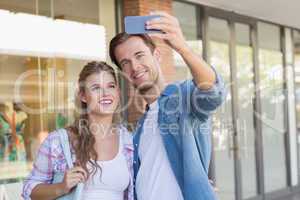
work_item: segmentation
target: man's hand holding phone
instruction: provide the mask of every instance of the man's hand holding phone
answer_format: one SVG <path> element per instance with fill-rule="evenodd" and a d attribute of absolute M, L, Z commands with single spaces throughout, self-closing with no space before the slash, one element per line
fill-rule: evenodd
<path fill-rule="evenodd" d="M 130 16 L 134 18 L 128 19 L 131 17 L 125 17 L 125 31 L 129 34 L 143 34 L 147 33 L 151 36 L 162 39 L 172 48 L 179 53 L 183 53 L 185 51 L 189 49 L 184 37 L 178 21 L 175 17 L 165 12 L 159 11 L 155 11 L 150 13 L 150 15 L 146 16 Z"/>
<path fill-rule="evenodd" d="M 154 29 L 147 29 L 146 26 L 146 22 L 151 20 L 155 18 L 160 18 L 160 16 L 158 15 L 150 15 L 146 16 L 126 16 L 124 20 L 125 26 L 125 32 L 128 34 L 147 34 L 161 32 L 160 30 Z"/>

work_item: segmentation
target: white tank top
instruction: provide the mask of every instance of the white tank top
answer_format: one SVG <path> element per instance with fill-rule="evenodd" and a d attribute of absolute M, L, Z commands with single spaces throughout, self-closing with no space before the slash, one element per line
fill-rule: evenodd
<path fill-rule="evenodd" d="M 101 171 L 98 169 L 96 173 L 91 175 L 85 184 L 81 200 L 124 200 L 124 192 L 129 185 L 130 181 L 130 174 L 125 156 L 122 152 L 123 147 L 122 134 L 120 134 L 119 139 L 119 148 L 118 153 L 114 159 L 107 161 L 97 161 L 101 168 Z M 87 164 L 89 168 L 91 164 Z"/>

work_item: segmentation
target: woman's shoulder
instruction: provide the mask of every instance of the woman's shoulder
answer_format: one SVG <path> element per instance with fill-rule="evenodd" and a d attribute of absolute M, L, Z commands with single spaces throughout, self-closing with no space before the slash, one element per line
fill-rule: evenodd
<path fill-rule="evenodd" d="M 44 140 L 42 146 L 47 146 L 47 147 L 52 149 L 56 151 L 60 151 L 61 149 L 61 134 L 62 134 L 66 133 L 66 129 L 59 129 L 55 130 L 49 133 L 45 139 Z"/>
<path fill-rule="evenodd" d="M 57 129 L 53 131 L 52 131 L 48 134 L 47 139 L 52 141 L 53 140 L 55 141 L 60 139 L 60 135 L 64 133 L 62 132 L 66 132 L 67 130 L 63 128 L 64 129 Z"/>

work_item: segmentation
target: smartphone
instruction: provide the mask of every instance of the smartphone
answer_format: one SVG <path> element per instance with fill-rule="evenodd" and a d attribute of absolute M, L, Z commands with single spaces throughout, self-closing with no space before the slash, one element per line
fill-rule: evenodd
<path fill-rule="evenodd" d="M 156 15 L 150 15 L 148 16 L 126 16 L 124 20 L 125 30 L 126 33 L 129 34 L 138 34 L 155 33 L 162 32 L 161 30 L 155 29 L 146 29 L 146 22 L 151 19 L 160 17 L 162 16 Z"/>

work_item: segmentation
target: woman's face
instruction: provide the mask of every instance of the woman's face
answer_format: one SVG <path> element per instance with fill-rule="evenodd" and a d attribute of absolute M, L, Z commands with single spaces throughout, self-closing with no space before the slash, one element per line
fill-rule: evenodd
<path fill-rule="evenodd" d="M 106 71 L 103 71 L 99 73 L 95 73 L 87 77 L 86 81 L 85 82 L 85 91 L 81 96 L 81 101 L 85 102 L 87 105 L 88 111 L 91 113 L 98 114 L 113 115 L 117 108 L 119 103 L 120 93 L 118 86 L 112 74 Z"/>

